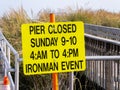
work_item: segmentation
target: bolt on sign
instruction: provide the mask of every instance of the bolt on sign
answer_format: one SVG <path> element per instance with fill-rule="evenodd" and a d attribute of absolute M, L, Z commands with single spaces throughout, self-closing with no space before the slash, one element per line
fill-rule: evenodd
<path fill-rule="evenodd" d="M 86 68 L 85 52 L 84 35 L 84 26 L 83 22 L 58 22 L 56 23 L 37 23 L 23 24 L 21 30 L 22 28 L 22 41 L 23 59 L 23 64 L 24 74 L 26 75 L 43 74 L 65 72 L 80 71 L 84 71 Z"/>

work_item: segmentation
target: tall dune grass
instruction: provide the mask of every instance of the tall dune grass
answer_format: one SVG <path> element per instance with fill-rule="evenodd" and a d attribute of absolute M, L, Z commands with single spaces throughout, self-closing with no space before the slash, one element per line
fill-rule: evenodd
<path fill-rule="evenodd" d="M 4 34 L 9 41 L 11 44 L 12 42 L 12 44 L 17 50 L 21 50 L 21 31 L 20 27 L 21 29 L 21 24 L 26 23 L 32 22 L 31 21 L 25 10 L 22 8 L 21 8 L 17 10 L 13 9 L 12 8 L 9 12 L 5 13 L 1 19 L 0 20 L 0 26 L 2 29 Z"/>
<path fill-rule="evenodd" d="M 20 31 L 20 27 L 22 23 L 25 23 L 30 22 L 30 19 L 26 12 L 23 8 L 21 8 L 17 10 L 13 9 L 11 9 L 10 12 L 4 14 L 0 21 L 1 22 L 0 25 L 3 29 L 5 33 L 9 34 L 12 33 L 14 37 L 14 34 L 16 36 Z"/>
<path fill-rule="evenodd" d="M 85 23 L 95 24 L 100 25 L 112 27 L 115 27 L 120 28 L 120 13 L 109 12 L 102 9 L 94 11 L 95 10 L 87 9 L 83 9 L 82 8 L 75 10 L 69 9 L 65 11 L 60 13 L 61 14 L 58 14 L 56 19 L 59 21 L 83 21 Z"/>
<path fill-rule="evenodd" d="M 70 8 L 69 8 L 65 10 L 60 10 L 60 13 L 59 10 L 56 14 L 56 21 L 83 21 L 85 23 L 95 24 L 100 25 L 112 27 L 115 27 L 120 28 L 120 13 L 110 12 L 106 11 L 102 9 L 96 10 L 95 11 L 90 9 L 85 9 L 81 8 L 76 10 L 74 10 Z M 40 12 L 39 12 L 38 16 L 38 20 L 41 21 L 49 22 L 49 12 L 50 14 L 51 10 L 44 10 Z"/>

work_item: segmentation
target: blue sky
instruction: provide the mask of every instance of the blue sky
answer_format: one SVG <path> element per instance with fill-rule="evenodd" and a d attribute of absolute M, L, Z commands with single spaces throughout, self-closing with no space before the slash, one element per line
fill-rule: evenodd
<path fill-rule="evenodd" d="M 86 8 L 90 8 L 94 10 L 100 9 L 104 9 L 112 12 L 120 12 L 120 0 L 2 0 L 0 3 L 0 16 L 4 15 L 2 14 L 7 12 L 12 8 L 17 9 L 21 7 L 22 6 L 23 6 L 25 10 L 26 10 L 29 15 L 31 14 L 31 9 L 35 15 L 37 13 L 42 9 L 48 9 L 48 8 L 54 11 L 56 11 L 60 9 L 66 9 L 68 7 L 72 7 L 70 8 L 76 9 L 78 7 Z"/>

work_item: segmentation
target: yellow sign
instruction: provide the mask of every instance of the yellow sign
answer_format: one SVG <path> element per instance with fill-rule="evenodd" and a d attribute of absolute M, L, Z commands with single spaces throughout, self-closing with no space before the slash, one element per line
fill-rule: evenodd
<path fill-rule="evenodd" d="M 84 71 L 86 68 L 85 52 L 84 35 L 84 24 L 81 22 L 60 22 L 56 23 L 39 23 L 23 24 L 22 27 L 22 40 L 23 58 L 23 63 L 24 73 L 25 75 L 42 74 L 63 72 L 80 71 Z"/>

